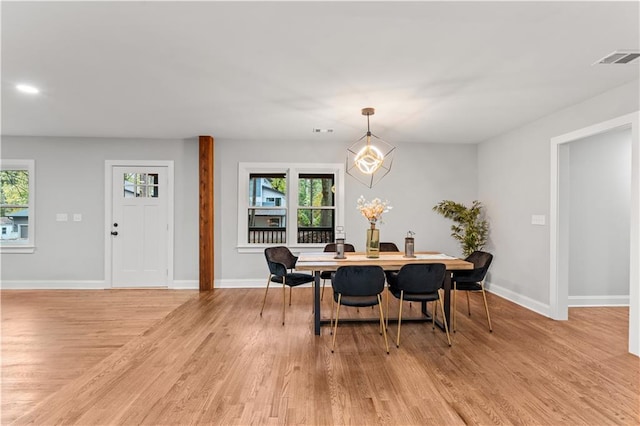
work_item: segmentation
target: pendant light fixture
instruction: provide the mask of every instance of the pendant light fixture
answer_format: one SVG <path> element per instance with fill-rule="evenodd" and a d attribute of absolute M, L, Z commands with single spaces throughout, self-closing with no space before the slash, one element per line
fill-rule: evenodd
<path fill-rule="evenodd" d="M 378 182 L 390 171 L 392 163 L 394 147 L 378 137 L 370 131 L 370 121 L 369 117 L 375 113 L 375 108 L 362 108 L 362 114 L 367 116 L 367 133 L 362 137 L 348 149 L 347 156 L 347 173 L 370 188 Z"/>

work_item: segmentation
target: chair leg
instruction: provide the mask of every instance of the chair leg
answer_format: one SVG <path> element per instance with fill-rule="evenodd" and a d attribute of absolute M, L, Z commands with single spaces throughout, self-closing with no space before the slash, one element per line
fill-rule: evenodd
<path fill-rule="evenodd" d="M 389 290 L 387 286 L 386 297 L 386 323 L 385 325 L 388 330 L 389 311 Z"/>
<path fill-rule="evenodd" d="M 333 332 L 332 347 L 331 352 L 333 353 L 334 352 L 335 344 L 336 339 L 338 322 L 340 306 L 341 298 L 341 294 L 339 294 L 338 299 L 336 311 L 336 315 Z"/>
<path fill-rule="evenodd" d="M 468 311 L 468 315 L 471 316 L 469 296 L 469 291 L 466 291 L 467 303 Z"/>
<path fill-rule="evenodd" d="M 486 295 L 484 288 L 484 285 L 482 285 L 482 293 L 484 301 L 485 309 L 486 312 L 489 329 L 490 332 L 492 332 L 492 327 L 489 313 L 487 300 Z"/>
<path fill-rule="evenodd" d="M 292 287 L 290 287 L 290 295 L 289 302 L 289 306 L 291 306 L 292 300 Z"/>
<path fill-rule="evenodd" d="M 378 300 L 378 304 L 380 313 L 380 322 L 383 330 L 383 334 L 385 342 L 385 346 L 387 354 L 389 354 L 389 348 L 386 330 L 386 328 L 384 325 L 385 322 L 383 312 L 381 295 L 379 293 L 377 296 Z"/>
<path fill-rule="evenodd" d="M 452 346 L 451 341 L 447 323 L 445 314 L 444 309 L 444 303 L 437 303 L 440 301 L 436 301 L 436 305 L 440 304 L 441 310 L 441 312 L 443 316 L 443 322 L 449 346 Z M 440 299 L 444 301 L 444 296 L 440 294 L 440 291 L 438 291 Z"/>
<path fill-rule="evenodd" d="M 402 309 L 403 295 L 404 291 L 402 289 L 399 305 L 398 323 L 397 336 L 396 343 L 396 347 L 399 348 L 400 336 L 401 323 L 402 315 Z"/>
<path fill-rule="evenodd" d="M 263 301 L 262 307 L 260 312 L 260 316 L 262 316 L 263 310 L 265 305 L 267 293 L 268 291 L 271 278 L 271 274 L 269 274 L 267 282 L 267 284 L 264 296 Z"/>
<path fill-rule="evenodd" d="M 325 284 L 326 280 L 324 279 L 323 279 L 321 291 L 321 299 L 320 299 L 322 302 L 324 293 L 325 288 Z"/>

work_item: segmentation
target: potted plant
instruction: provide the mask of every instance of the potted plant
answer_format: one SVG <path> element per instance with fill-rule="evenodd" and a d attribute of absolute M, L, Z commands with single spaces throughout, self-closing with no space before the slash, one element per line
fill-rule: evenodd
<path fill-rule="evenodd" d="M 474 200 L 470 208 L 463 204 L 448 200 L 444 200 L 433 207 L 434 211 L 455 222 L 451 227 L 451 236 L 460 242 L 464 257 L 469 256 L 472 252 L 483 249 L 487 239 L 489 228 L 488 221 L 482 218 L 482 211 L 483 207 L 480 201 Z"/>

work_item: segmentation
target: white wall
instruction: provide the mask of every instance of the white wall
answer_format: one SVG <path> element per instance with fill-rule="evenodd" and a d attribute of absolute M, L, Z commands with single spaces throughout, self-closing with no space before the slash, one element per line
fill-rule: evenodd
<path fill-rule="evenodd" d="M 639 110 L 639 83 L 635 80 L 627 84 L 545 117 L 506 134 L 482 143 L 478 147 L 478 198 L 486 203 L 492 226 L 491 239 L 489 248 L 495 255 L 489 279 L 489 286 L 491 290 L 546 315 L 550 315 L 549 227 L 531 224 L 531 214 L 540 214 L 549 219 L 550 179 L 550 141 L 552 137 Z"/>
<path fill-rule="evenodd" d="M 403 247 L 406 232 L 410 230 L 416 232 L 416 250 L 440 250 L 456 255 L 461 254 L 458 245 L 450 236 L 450 222 L 435 214 L 430 208 L 443 199 L 450 199 L 467 203 L 475 199 L 477 192 L 477 158 L 475 145 L 409 144 L 392 141 L 397 148 L 391 172 L 371 190 L 347 175 L 345 189 L 345 229 L 348 241 L 355 245 L 356 249 L 363 250 L 367 223 L 356 208 L 356 199 L 363 194 L 368 200 L 375 197 L 389 200 L 393 209 L 383 217 L 384 224 L 380 225 L 382 241 L 394 241 L 399 247 Z M 215 265 L 216 287 L 244 286 L 265 286 L 267 271 L 263 253 L 238 253 L 236 249 L 237 241 L 237 184 L 238 162 L 344 163 L 350 141 L 325 138 L 321 135 L 316 139 L 289 144 L 261 140 L 257 141 L 230 142 L 217 139 L 215 146 L 216 237 L 215 246 Z"/>
<path fill-rule="evenodd" d="M 77 288 L 104 288 L 104 160 L 173 160 L 175 164 L 175 248 L 174 279 L 176 288 L 182 286 L 197 288 L 198 268 L 198 140 L 145 140 L 81 138 L 14 137 L 2 136 L 2 158 L 34 158 L 36 166 L 36 217 L 37 223 L 36 250 L 35 254 L 2 254 L 2 287 Z M 416 231 L 416 250 L 439 250 L 459 255 L 459 246 L 449 235 L 450 222 L 435 214 L 430 208 L 444 198 L 465 202 L 475 199 L 477 192 L 476 145 L 403 144 L 396 142 L 397 151 L 392 172 L 371 190 L 350 177 L 346 177 L 346 203 L 345 220 L 347 239 L 363 250 L 367 223 L 356 210 L 356 200 L 361 194 L 368 198 L 378 197 L 389 200 L 395 208 L 384 217 L 381 234 L 384 241 L 394 241 L 401 247 L 407 230 Z M 237 240 L 237 162 L 344 162 L 349 141 L 330 142 L 313 140 L 291 144 L 257 141 L 228 142 L 215 140 L 215 276 L 217 286 L 264 286 L 266 268 L 263 254 L 239 254 L 236 249 Z M 83 222 L 55 222 L 56 213 L 82 213 Z"/>
<path fill-rule="evenodd" d="M 36 207 L 35 218 L 37 222 L 36 251 L 32 254 L 3 254 L 1 277 L 3 285 L 22 286 L 81 288 L 104 287 L 104 257 L 105 219 L 104 194 L 105 160 L 141 159 L 146 160 L 173 160 L 175 168 L 175 245 L 174 280 L 198 283 L 198 140 L 156 140 L 77 138 L 18 137 L 2 136 L 2 158 L 35 159 L 36 177 Z M 56 213 L 82 213 L 82 222 L 56 222 Z"/>
<path fill-rule="evenodd" d="M 560 193 L 560 197 L 568 199 L 569 257 L 569 305 L 628 304 L 629 292 L 630 220 L 631 196 L 631 129 L 618 129 L 568 143 L 568 194 Z"/>

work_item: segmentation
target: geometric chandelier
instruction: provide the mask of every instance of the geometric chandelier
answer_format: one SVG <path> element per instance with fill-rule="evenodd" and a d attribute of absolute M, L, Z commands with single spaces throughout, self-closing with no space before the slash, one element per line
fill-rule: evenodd
<path fill-rule="evenodd" d="M 367 117 L 367 132 L 347 150 L 347 157 L 346 172 L 363 184 L 371 188 L 385 176 L 391 169 L 395 147 L 386 142 L 375 135 L 370 131 L 369 117 L 375 113 L 375 108 L 363 108 L 361 113 Z"/>

